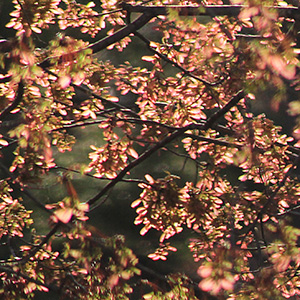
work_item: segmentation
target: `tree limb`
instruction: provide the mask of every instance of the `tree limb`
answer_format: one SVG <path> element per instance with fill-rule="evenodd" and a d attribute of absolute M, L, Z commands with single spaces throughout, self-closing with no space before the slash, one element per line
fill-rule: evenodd
<path fill-rule="evenodd" d="M 237 94 L 233 96 L 231 100 L 223 107 L 212 115 L 206 122 L 203 127 L 202 130 L 206 130 L 212 127 L 215 122 L 221 117 L 225 115 L 230 109 L 236 105 L 239 101 L 245 97 L 245 94 L 243 90 L 240 90 Z"/>
<path fill-rule="evenodd" d="M 154 16 L 151 12 L 140 15 L 136 20 L 133 21 L 133 22 L 122 28 L 113 34 L 102 39 L 101 40 L 89 45 L 88 47 L 77 51 L 74 51 L 74 53 L 85 50 L 90 49 L 94 53 L 100 52 L 109 46 L 115 43 L 128 36 L 135 31 L 141 28 L 149 22 L 155 15 Z M 50 58 L 46 58 L 45 60 L 40 63 L 38 65 L 46 71 L 47 68 L 51 66 Z"/>
<path fill-rule="evenodd" d="M 191 128 L 190 127 L 189 125 L 187 126 L 179 129 L 173 132 L 155 145 L 147 150 L 140 156 L 129 164 L 111 181 L 96 195 L 94 197 L 87 201 L 90 207 L 98 200 L 108 191 L 112 188 L 119 182 L 120 182 L 127 173 L 132 169 L 144 161 L 154 153 L 158 150 L 172 141 L 178 137 L 187 130 Z M 94 206 L 94 207 L 90 209 L 90 211 L 95 209 L 98 206 Z"/>
<path fill-rule="evenodd" d="M 145 13 L 140 16 L 134 21 L 116 32 L 112 35 L 108 36 L 97 42 L 88 46 L 88 49 L 90 49 L 95 53 L 96 53 L 102 50 L 115 43 L 128 36 L 132 33 L 141 28 L 149 22 L 155 15 L 150 11 L 150 12 Z"/>
<path fill-rule="evenodd" d="M 184 5 L 182 6 L 178 5 L 156 6 L 132 5 L 128 3 L 123 2 L 123 9 L 130 13 L 150 13 L 155 16 L 162 15 L 168 15 L 168 10 L 171 9 L 177 10 L 179 15 L 184 16 L 220 16 L 237 17 L 243 8 L 247 8 L 247 6 L 239 5 L 220 5 L 192 6 Z M 283 17 L 297 19 L 300 17 L 297 7 L 283 7 L 276 6 L 268 8 L 277 10 L 279 17 Z"/>
<path fill-rule="evenodd" d="M 104 195 L 119 182 L 120 182 L 127 173 L 135 167 L 144 161 L 158 150 L 171 142 L 183 134 L 188 130 L 194 129 L 195 127 L 199 129 L 199 124 L 192 123 L 184 127 L 179 128 L 170 134 L 160 141 L 155 145 L 147 150 L 141 155 L 130 163 L 111 181 L 96 195 L 92 198 L 87 201 L 89 205 L 90 211 L 96 209 L 97 205 L 91 208 L 92 205 Z M 207 130 L 212 127 L 217 120 L 224 115 L 233 107 L 243 98 L 245 97 L 244 91 L 241 90 L 222 108 L 215 113 L 205 122 L 203 126 L 200 126 L 201 130 Z"/>

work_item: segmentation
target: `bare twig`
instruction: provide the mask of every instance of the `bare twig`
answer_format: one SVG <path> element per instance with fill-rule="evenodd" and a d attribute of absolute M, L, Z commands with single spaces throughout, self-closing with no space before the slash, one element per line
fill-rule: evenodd
<path fill-rule="evenodd" d="M 235 148 L 240 149 L 242 149 L 243 145 L 239 144 L 231 143 L 224 140 L 220 139 L 211 138 L 195 134 L 192 134 L 186 133 L 182 136 L 187 137 L 189 137 L 196 140 L 205 142 L 213 144 L 218 145 Z"/>

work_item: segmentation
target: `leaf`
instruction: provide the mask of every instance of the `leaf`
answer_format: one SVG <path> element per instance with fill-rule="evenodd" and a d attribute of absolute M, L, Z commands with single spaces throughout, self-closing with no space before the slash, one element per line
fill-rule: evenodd
<path fill-rule="evenodd" d="M 118 274 L 115 274 L 111 275 L 108 279 L 108 285 L 110 289 L 112 289 L 118 284 L 119 280 L 119 276 Z"/>
<path fill-rule="evenodd" d="M 156 58 L 155 56 L 143 56 L 142 58 L 144 61 L 153 62 L 157 59 Z"/>
<path fill-rule="evenodd" d="M 272 261 L 274 264 L 275 269 L 279 272 L 284 272 L 288 267 L 291 261 L 291 256 L 287 255 L 284 255 L 280 253 L 274 253 L 271 258 L 272 258 Z"/>
<path fill-rule="evenodd" d="M 278 55 L 271 55 L 268 57 L 268 61 L 272 68 L 279 74 L 280 74 L 285 77 L 285 78 L 290 80 L 293 79 L 296 73 L 296 69 L 295 66 L 287 64 L 287 63 L 282 56 Z"/>
<path fill-rule="evenodd" d="M 30 93 L 31 94 L 36 97 L 41 97 L 41 93 L 39 88 L 36 86 L 29 86 L 28 89 Z"/>
<path fill-rule="evenodd" d="M 33 32 L 38 33 L 38 34 L 42 33 L 42 31 L 39 27 L 33 26 L 31 28 Z"/>
<path fill-rule="evenodd" d="M 76 73 L 72 76 L 73 82 L 75 85 L 81 86 L 80 85 L 84 81 L 85 77 L 85 73 L 83 72 L 78 72 Z"/>
<path fill-rule="evenodd" d="M 227 291 L 228 291 L 232 290 L 234 285 L 234 281 L 230 280 L 226 278 L 222 278 L 220 283 L 222 288 Z"/>
<path fill-rule="evenodd" d="M 63 75 L 65 76 L 60 76 L 58 80 L 59 85 L 64 89 L 65 88 L 66 88 L 70 85 L 71 81 L 71 77 L 68 75 Z"/>
<path fill-rule="evenodd" d="M 107 99 L 108 100 L 112 102 L 119 102 L 119 98 L 114 96 L 110 96 L 106 97 Z"/>
<path fill-rule="evenodd" d="M 221 288 L 217 288 L 219 287 L 217 286 L 215 281 L 211 278 L 207 278 L 203 280 L 199 283 L 199 288 L 202 289 L 202 290 L 207 292 L 212 291 L 217 291 Z"/>
<path fill-rule="evenodd" d="M 128 151 L 129 155 L 130 155 L 136 159 L 139 157 L 138 153 L 132 148 L 128 148 Z"/>
<path fill-rule="evenodd" d="M 154 184 L 155 182 L 151 175 L 147 174 L 146 173 L 145 178 L 150 184 Z"/>
<path fill-rule="evenodd" d="M 122 272 L 121 272 L 120 276 L 125 280 L 129 280 L 131 277 L 131 273 L 127 270 Z"/>
<path fill-rule="evenodd" d="M 245 8 L 240 12 L 239 16 L 238 16 L 240 20 L 247 19 L 248 19 L 258 14 L 259 12 L 259 8 L 254 6 L 253 7 L 249 7 Z"/>
<path fill-rule="evenodd" d="M 132 208 L 138 207 L 137 206 L 141 203 L 141 199 L 136 199 L 138 200 L 133 201 L 131 205 Z"/>
<path fill-rule="evenodd" d="M 89 8 L 95 7 L 95 3 L 92 1 L 91 1 L 85 6 Z"/>
<path fill-rule="evenodd" d="M 54 214 L 58 219 L 60 221 L 65 224 L 69 222 L 71 219 L 73 215 L 73 209 L 71 208 L 60 208 L 62 209 L 57 209 L 54 213 Z"/>
<path fill-rule="evenodd" d="M 142 236 L 146 234 L 147 233 L 149 229 L 147 227 L 143 227 L 140 231 L 140 235 L 142 235 Z"/>
<path fill-rule="evenodd" d="M 6 140 L 2 139 L 0 139 L 0 145 L 3 146 L 8 146 L 9 144 Z"/>
<path fill-rule="evenodd" d="M 80 203 L 78 206 L 78 210 L 86 212 L 90 211 L 89 210 L 89 204 L 87 203 Z"/>
<path fill-rule="evenodd" d="M 198 275 L 202 277 L 203 278 L 209 277 L 212 273 L 213 269 L 212 266 L 208 265 L 203 265 L 205 266 L 200 266 L 197 271 Z"/>
<path fill-rule="evenodd" d="M 143 299 L 145 300 L 158 299 L 152 294 L 154 293 L 149 293 L 144 295 L 143 294 Z"/>

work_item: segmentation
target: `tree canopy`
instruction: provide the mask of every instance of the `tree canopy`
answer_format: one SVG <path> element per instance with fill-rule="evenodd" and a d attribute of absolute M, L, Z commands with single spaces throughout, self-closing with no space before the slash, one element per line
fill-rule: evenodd
<path fill-rule="evenodd" d="M 228 1 L 160 0 L 131 1 L 105 0 L 90 2 L 82 0 L 13 0 L 0 3 L 0 15 L 5 16 L 13 3 L 0 40 L 0 141 L 1 148 L 0 213 L 0 289 L 1 299 L 44 299 L 56 297 L 63 299 L 295 299 L 300 296 L 300 230 L 297 226 L 300 189 L 299 175 L 300 153 L 299 55 L 300 51 L 298 1 L 269 1 L 247 0 Z M 152 232 L 159 232 L 154 246 L 142 249 L 143 259 L 128 246 L 125 234 L 106 235 L 104 227 L 96 226 L 97 215 L 106 203 L 132 186 L 139 187 L 139 197 L 130 192 L 125 202 L 136 213 L 134 223 L 140 231 L 140 240 Z M 181 236 L 186 263 L 197 272 L 164 272 L 155 268 L 155 263 L 183 253 L 177 250 Z M 290 130 L 284 130 L 270 117 L 276 115 L 287 120 Z M 51 180 L 53 186 L 46 194 L 43 187 Z M 259 104 L 267 111 L 256 112 Z M 120 211 L 125 203 L 119 203 Z"/>

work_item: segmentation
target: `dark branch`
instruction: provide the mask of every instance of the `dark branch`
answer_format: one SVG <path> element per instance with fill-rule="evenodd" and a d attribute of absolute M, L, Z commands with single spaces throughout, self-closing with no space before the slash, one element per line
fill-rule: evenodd
<path fill-rule="evenodd" d="M 1 112 L 0 116 L 0 120 L 2 120 L 14 109 L 18 106 L 21 101 L 23 97 L 24 90 L 24 86 L 22 80 L 21 80 L 18 85 L 17 94 L 15 99 L 12 103 L 12 104 L 7 107 Z"/>
<path fill-rule="evenodd" d="M 113 101 L 108 100 L 101 96 L 95 93 L 88 88 L 82 85 L 79 86 L 72 83 L 71 84 L 72 86 L 82 91 L 88 95 L 92 96 L 97 99 L 101 100 L 104 105 L 107 105 L 113 107 L 117 109 L 125 114 L 135 117 L 139 117 L 139 115 L 135 112 L 129 108 L 120 104 L 116 102 L 111 102 Z M 51 74 L 57 77 L 59 76 L 51 72 Z"/>
<path fill-rule="evenodd" d="M 90 207 L 98 200 L 103 196 L 112 188 L 119 182 L 122 180 L 125 175 L 135 167 L 144 161 L 157 151 L 168 144 L 173 141 L 177 138 L 182 135 L 188 130 L 199 128 L 199 124 L 192 123 L 184 127 L 177 129 L 160 141 L 154 146 L 145 151 L 143 154 L 129 164 L 111 181 L 96 195 L 94 197 L 87 201 Z M 212 127 L 217 120 L 224 115 L 241 100 L 245 96 L 243 91 L 239 91 L 225 106 L 211 116 L 204 124 L 205 125 L 200 126 L 201 130 L 207 130 Z M 98 206 L 94 206 L 90 211 L 96 208 Z"/>
<path fill-rule="evenodd" d="M 240 90 L 225 106 L 213 114 L 207 121 L 203 127 L 202 131 L 203 130 L 206 130 L 212 127 L 212 126 L 217 120 L 223 116 L 233 107 L 242 99 L 245 97 L 244 91 L 242 90 Z"/>
<path fill-rule="evenodd" d="M 91 49 L 94 54 L 103 50 L 109 46 L 121 40 L 137 30 L 138 30 L 148 23 L 154 16 L 150 11 L 150 13 L 146 13 L 139 16 L 136 20 L 124 27 L 119 30 L 112 35 L 111 36 L 107 36 L 99 41 L 89 45 L 86 49 L 82 49 L 78 51 L 81 51 L 88 49 Z M 38 65 L 45 70 L 46 69 L 51 66 L 51 63 L 49 58 L 47 58 Z"/>
<path fill-rule="evenodd" d="M 223 77 L 222 79 L 217 81 L 218 82 L 209 82 L 204 79 L 200 78 L 201 77 L 196 76 L 178 64 L 177 62 L 173 61 L 170 59 L 165 55 L 157 51 L 149 45 L 151 45 L 150 42 L 150 41 L 138 32 L 133 33 L 146 44 L 148 49 L 152 52 L 159 56 L 162 59 L 177 68 L 184 73 L 184 75 L 192 78 L 203 83 L 204 85 L 209 86 L 214 86 L 219 84 L 223 81 Z"/>
<path fill-rule="evenodd" d="M 187 127 L 184 127 L 177 130 L 172 133 L 159 142 L 154 146 L 145 151 L 144 153 L 125 167 L 118 175 L 118 176 L 108 183 L 99 193 L 89 200 L 86 202 L 88 203 L 90 207 L 98 200 L 104 195 L 119 182 L 120 182 L 127 173 L 135 167 L 144 161 L 154 153 L 158 150 L 177 138 L 178 137 L 183 134 L 186 130 L 190 129 L 190 128 L 189 124 Z M 90 211 L 96 208 L 98 206 L 94 206 Z"/>
<path fill-rule="evenodd" d="M 247 8 L 247 6 L 237 5 L 217 5 L 197 6 L 190 6 L 186 5 L 182 6 L 171 5 L 165 6 L 154 6 L 132 5 L 127 3 L 123 3 L 123 7 L 127 12 L 132 13 L 150 13 L 156 16 L 161 15 L 167 15 L 169 9 L 173 9 L 178 11 L 179 15 L 184 16 L 220 16 L 237 17 L 243 8 Z M 279 7 L 270 7 L 270 9 L 276 9 L 280 17 L 292 18 L 295 19 L 299 18 L 299 13 L 297 7 Z"/>
<path fill-rule="evenodd" d="M 187 137 L 189 137 L 196 140 L 205 142 L 217 145 L 229 147 L 240 149 L 244 146 L 240 144 L 231 143 L 224 140 L 219 139 L 209 138 L 204 136 L 193 134 L 186 133 L 182 136 Z"/>
<path fill-rule="evenodd" d="M 119 41 L 124 38 L 128 36 L 132 33 L 141 28 L 149 22 L 154 16 L 151 11 L 150 13 L 147 13 L 143 14 L 134 21 L 121 29 L 112 35 L 108 36 L 101 40 L 95 43 L 90 45 L 88 48 L 92 50 L 94 54 Z"/>

